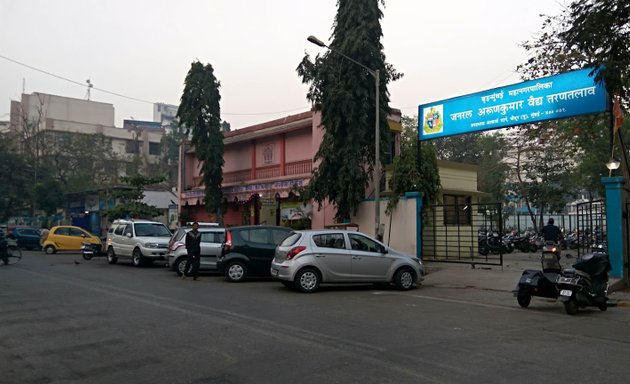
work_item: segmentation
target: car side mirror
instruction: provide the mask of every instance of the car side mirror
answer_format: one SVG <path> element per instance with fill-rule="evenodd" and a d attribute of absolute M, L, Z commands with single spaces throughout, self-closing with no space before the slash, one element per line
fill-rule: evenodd
<path fill-rule="evenodd" d="M 380 250 L 381 253 L 386 254 L 388 253 L 388 251 L 386 247 L 382 246 Z"/>
<path fill-rule="evenodd" d="M 132 236 L 132 234 L 130 233 L 126 233 L 125 236 L 129 238 L 133 237 Z"/>

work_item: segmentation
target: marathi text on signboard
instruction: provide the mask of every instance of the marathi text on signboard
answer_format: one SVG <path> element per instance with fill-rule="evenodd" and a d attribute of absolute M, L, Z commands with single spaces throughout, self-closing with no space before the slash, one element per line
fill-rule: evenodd
<path fill-rule="evenodd" d="M 591 69 L 583 69 L 511 85 L 440 101 L 419 105 L 419 140 L 425 140 L 478 131 L 488 130 L 580 115 L 603 112 L 607 110 L 607 99 L 604 85 L 596 83 L 593 76 L 589 76 Z"/>

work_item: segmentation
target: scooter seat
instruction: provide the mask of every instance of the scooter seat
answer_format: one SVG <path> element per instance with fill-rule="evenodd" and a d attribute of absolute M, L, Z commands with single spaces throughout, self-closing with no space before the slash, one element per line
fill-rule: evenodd
<path fill-rule="evenodd" d="M 564 275 L 581 277 L 587 279 L 591 280 L 589 279 L 591 278 L 589 274 L 580 270 L 573 268 L 565 268 L 562 273 Z"/>
<path fill-rule="evenodd" d="M 543 272 L 544 276 L 550 281 L 555 283 L 560 275 L 560 273 L 558 272 Z"/>

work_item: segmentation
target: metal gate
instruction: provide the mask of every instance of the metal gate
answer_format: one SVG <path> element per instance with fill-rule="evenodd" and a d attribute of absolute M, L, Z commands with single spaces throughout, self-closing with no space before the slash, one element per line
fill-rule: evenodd
<path fill-rule="evenodd" d="M 461 204 L 424 206 L 422 212 L 422 257 L 423 261 L 462 263 L 488 265 L 503 265 L 503 221 L 501 204 L 473 204 L 464 200 Z"/>
<path fill-rule="evenodd" d="M 605 200 L 596 200 L 589 202 L 581 203 L 576 205 L 577 224 L 575 237 L 577 242 L 574 247 L 577 249 L 578 256 L 591 252 L 594 247 L 602 246 L 607 249 L 607 240 L 606 236 L 607 230 L 606 223 Z M 573 248 L 569 242 L 569 248 Z"/>

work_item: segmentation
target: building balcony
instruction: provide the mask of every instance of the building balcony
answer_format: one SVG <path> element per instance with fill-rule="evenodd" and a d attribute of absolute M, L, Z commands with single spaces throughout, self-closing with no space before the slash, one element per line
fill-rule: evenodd
<path fill-rule="evenodd" d="M 231 172 L 227 172 L 223 174 L 223 185 L 231 184 L 278 178 L 288 176 L 310 176 L 313 164 L 312 160 L 305 160 L 301 161 L 286 163 L 284 167 L 284 175 L 280 165 L 257 167 L 255 171 L 255 178 L 250 169 Z"/>

